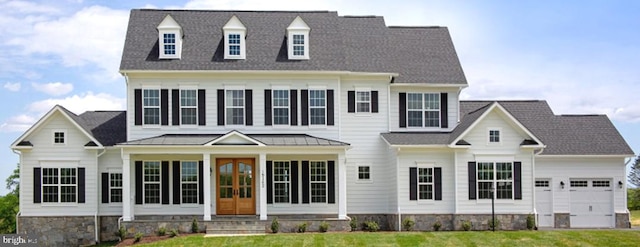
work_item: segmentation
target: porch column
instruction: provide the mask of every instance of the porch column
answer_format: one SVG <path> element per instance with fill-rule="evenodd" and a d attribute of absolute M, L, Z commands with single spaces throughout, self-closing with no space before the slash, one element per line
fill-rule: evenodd
<path fill-rule="evenodd" d="M 260 189 L 259 212 L 260 220 L 267 220 L 267 187 L 266 182 L 267 180 L 266 175 L 267 177 L 266 162 L 266 153 L 260 153 L 259 156 L 259 171 Z"/>
<path fill-rule="evenodd" d="M 338 171 L 338 219 L 347 219 L 347 183 L 346 178 L 347 180 L 346 171 L 346 160 L 344 151 L 338 154 L 338 165 L 337 163 Z"/>
<path fill-rule="evenodd" d="M 211 191 L 210 193 L 211 187 L 211 169 L 210 160 L 211 154 L 209 153 L 204 153 L 203 156 L 203 173 L 204 201 L 204 215 L 203 220 L 208 221 L 212 220 L 211 219 Z"/>
<path fill-rule="evenodd" d="M 122 176 L 123 200 L 123 221 L 130 221 L 134 219 L 134 213 L 133 206 L 132 202 L 133 198 L 131 191 L 131 180 L 130 171 L 131 173 L 130 164 L 130 154 L 122 152 Z"/>

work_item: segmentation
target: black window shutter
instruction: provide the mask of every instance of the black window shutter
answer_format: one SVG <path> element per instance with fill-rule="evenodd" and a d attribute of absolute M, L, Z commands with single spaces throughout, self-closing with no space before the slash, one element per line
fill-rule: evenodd
<path fill-rule="evenodd" d="M 290 180 L 291 187 L 290 192 L 291 190 L 291 203 L 296 204 L 300 203 L 299 202 L 298 181 L 298 161 L 291 161 L 290 164 L 291 168 L 290 169 L 291 175 L 290 173 L 291 182 Z"/>
<path fill-rule="evenodd" d="M 290 90 L 290 125 L 293 126 L 297 126 L 298 124 L 297 117 L 298 119 L 297 110 L 297 90 Z"/>
<path fill-rule="evenodd" d="M 303 126 L 307 126 L 308 124 L 309 119 L 308 118 L 309 111 L 308 104 L 308 90 L 301 90 L 301 125 Z"/>
<path fill-rule="evenodd" d="M 371 91 L 371 112 L 373 113 L 377 113 L 379 112 L 378 105 L 378 91 Z"/>
<path fill-rule="evenodd" d="M 143 204 L 143 162 L 141 161 L 135 161 L 135 203 L 138 204 Z M 124 201 L 127 198 L 123 198 Z"/>
<path fill-rule="evenodd" d="M 134 124 L 137 125 L 142 125 L 142 90 L 140 89 L 134 89 L 134 113 L 135 115 L 134 120 L 135 118 Z"/>
<path fill-rule="evenodd" d="M 178 89 L 173 89 L 172 92 L 172 125 L 180 125 L 180 90 Z"/>
<path fill-rule="evenodd" d="M 302 161 L 302 203 L 305 204 L 309 204 L 309 161 Z"/>
<path fill-rule="evenodd" d="M 86 202 L 86 198 L 85 193 L 86 184 L 85 180 L 86 180 L 85 172 L 85 168 L 78 168 L 78 203 L 84 203 Z"/>
<path fill-rule="evenodd" d="M 409 197 L 410 200 L 417 200 L 417 187 L 418 189 L 417 182 L 417 168 L 415 167 L 410 167 L 409 170 L 409 180 L 410 184 L 409 189 L 410 196 Z"/>
<path fill-rule="evenodd" d="M 205 89 L 199 89 L 197 98 L 198 100 L 198 125 L 203 126 L 207 125 L 206 124 L 206 93 Z"/>
<path fill-rule="evenodd" d="M 522 200 L 522 181 L 521 176 L 522 178 L 522 171 L 521 173 L 522 167 L 521 162 L 516 161 L 515 163 L 514 161 L 514 199 L 518 200 Z"/>
<path fill-rule="evenodd" d="M 161 92 L 161 125 L 168 125 L 169 121 L 168 113 L 169 109 L 168 108 L 169 102 L 168 97 L 169 99 L 168 93 L 168 89 L 162 89 Z"/>
<path fill-rule="evenodd" d="M 266 161 L 267 177 L 267 203 L 269 204 L 273 204 L 273 184 L 272 186 L 273 180 L 272 161 Z"/>
<path fill-rule="evenodd" d="M 248 89 L 246 90 L 245 91 L 245 112 L 246 116 L 245 123 L 246 126 L 252 126 L 253 124 L 253 113 L 252 94 L 252 90 Z"/>
<path fill-rule="evenodd" d="M 468 162 L 468 179 L 469 193 L 468 191 L 469 196 L 468 196 L 470 200 L 475 200 L 476 198 L 476 162 Z"/>
<path fill-rule="evenodd" d="M 41 203 L 41 168 L 39 167 L 34 167 L 33 172 L 34 170 L 33 187 L 34 191 L 33 200 L 34 203 Z"/>
<path fill-rule="evenodd" d="M 173 161 L 172 163 L 173 189 L 173 204 L 177 204 L 176 205 L 181 203 L 181 168 L 180 161 Z"/>
<path fill-rule="evenodd" d="M 271 126 L 272 124 L 272 99 L 271 90 L 267 89 L 264 91 L 264 117 L 265 126 Z"/>
<path fill-rule="evenodd" d="M 204 173 L 204 165 L 203 161 L 199 161 L 198 168 L 198 194 L 198 203 L 200 204 L 204 204 L 204 182 L 203 182 L 205 174 Z"/>
<path fill-rule="evenodd" d="M 218 91 L 217 89 L 217 122 L 218 126 L 224 126 L 225 124 L 225 101 L 224 96 L 225 98 L 225 92 L 223 89 L 219 89 Z"/>
<path fill-rule="evenodd" d="M 406 120 L 407 115 L 406 108 L 406 93 L 399 93 L 399 113 L 398 111 L 399 117 L 399 127 L 402 128 L 406 128 L 407 126 Z"/>
<path fill-rule="evenodd" d="M 355 111 L 355 91 L 349 91 L 347 92 L 348 98 L 348 113 L 354 113 Z"/>
<path fill-rule="evenodd" d="M 109 190 L 109 186 L 110 180 L 109 182 L 110 176 L 109 178 L 109 173 L 101 173 L 101 193 L 102 191 L 101 198 L 101 202 L 104 203 L 109 203 L 110 199 Z"/>
<path fill-rule="evenodd" d="M 441 109 L 440 108 L 441 117 L 440 115 L 441 124 L 441 128 L 448 128 L 448 94 L 446 93 L 441 93 L 440 100 L 441 101 L 440 105 Z"/>
<path fill-rule="evenodd" d="M 167 161 L 162 161 L 161 164 L 161 198 L 162 204 L 169 204 L 169 197 L 170 199 L 169 192 L 169 184 L 170 186 L 169 177 L 169 162 Z"/>
<path fill-rule="evenodd" d="M 327 90 L 327 95 L 326 100 L 327 100 L 326 104 L 327 110 L 326 108 L 327 118 L 327 125 L 329 126 L 333 126 L 334 124 L 334 90 Z"/>
<path fill-rule="evenodd" d="M 328 180 L 327 178 L 328 187 L 328 191 L 327 196 L 328 194 L 328 198 L 327 200 L 329 204 L 335 204 L 335 161 L 329 161 L 327 162 L 328 166 L 327 172 Z"/>
<path fill-rule="evenodd" d="M 442 200 L 442 168 L 439 167 L 435 167 L 434 170 L 434 192 L 435 190 L 434 200 L 436 200 L 438 201 Z"/>

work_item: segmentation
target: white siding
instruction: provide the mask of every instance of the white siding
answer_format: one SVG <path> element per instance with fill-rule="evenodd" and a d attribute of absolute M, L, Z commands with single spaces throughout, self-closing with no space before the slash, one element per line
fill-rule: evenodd
<path fill-rule="evenodd" d="M 453 153 L 450 149 L 444 148 L 439 149 L 405 149 L 401 149 L 400 154 L 400 170 L 398 179 L 400 206 L 401 213 L 406 214 L 449 214 L 454 212 L 454 170 Z M 438 167 L 442 168 L 442 200 L 424 201 L 411 201 L 409 197 L 410 186 L 409 167 Z"/>
<path fill-rule="evenodd" d="M 422 87 L 391 87 L 390 112 L 389 119 L 390 117 L 390 131 L 440 131 L 445 132 L 453 130 L 457 124 L 459 112 L 459 106 L 458 102 L 459 98 L 458 88 L 444 88 Z M 447 103 L 448 111 L 447 110 L 448 117 L 448 128 L 417 128 L 413 127 L 401 128 L 399 126 L 400 113 L 399 110 L 399 92 L 412 93 L 448 93 L 448 99 Z"/>
<path fill-rule="evenodd" d="M 579 178 L 611 179 L 613 192 L 613 205 L 615 213 L 626 213 L 625 185 L 620 189 L 617 182 L 621 181 L 625 183 L 626 178 L 624 158 L 614 157 L 567 157 L 563 158 L 553 157 L 546 157 L 544 155 L 536 157 L 535 172 L 536 178 L 546 178 L 550 179 L 553 196 L 553 213 L 570 213 L 570 178 Z M 559 184 L 562 180 L 566 184 L 563 190 Z"/>
<path fill-rule="evenodd" d="M 119 148 L 108 148 L 107 151 L 98 158 L 99 163 L 97 172 L 96 177 L 98 184 L 96 194 L 98 195 L 99 211 L 100 215 L 122 215 L 122 203 L 102 203 L 102 179 L 101 174 L 106 172 L 107 173 L 123 173 L 122 168 L 123 166 L 121 157 L 121 153 Z"/>
<path fill-rule="evenodd" d="M 29 151 L 23 151 L 22 155 L 21 174 L 21 184 L 20 211 L 23 216 L 58 215 L 94 215 L 97 211 L 98 194 L 93 192 L 97 190 L 98 183 L 95 176 L 96 172 L 97 162 L 96 150 L 86 150 L 83 146 L 91 140 L 77 128 L 65 117 L 60 112 L 55 112 L 47 121 L 29 135 L 24 138 L 33 144 L 33 149 Z M 71 167 L 85 167 L 85 194 L 86 202 L 66 205 L 55 203 L 33 203 L 34 192 L 33 183 L 34 178 L 33 167 L 40 167 L 44 164 L 53 162 L 58 163 L 69 163 Z M 66 145 L 53 145 L 53 130 L 65 130 Z"/>

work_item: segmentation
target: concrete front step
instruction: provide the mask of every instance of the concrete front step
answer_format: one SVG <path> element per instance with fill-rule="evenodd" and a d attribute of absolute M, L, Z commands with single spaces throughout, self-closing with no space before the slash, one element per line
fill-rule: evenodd
<path fill-rule="evenodd" d="M 206 224 L 206 233 L 209 234 L 265 234 L 265 222 L 257 220 L 248 220 L 244 219 L 240 220 L 233 220 L 215 220 Z"/>

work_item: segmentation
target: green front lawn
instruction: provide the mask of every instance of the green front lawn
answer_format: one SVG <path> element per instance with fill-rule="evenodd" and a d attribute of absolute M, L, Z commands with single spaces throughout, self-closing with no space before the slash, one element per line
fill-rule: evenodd
<path fill-rule="evenodd" d="M 148 244 L 141 244 L 135 246 L 638 246 L 640 235 L 640 231 L 630 230 L 555 230 L 553 231 L 507 231 L 491 232 L 487 231 L 477 232 L 385 232 L 371 233 L 367 232 L 347 233 L 311 233 L 297 234 L 293 233 L 283 234 L 273 234 L 258 236 L 228 237 L 215 237 L 205 238 L 201 235 L 185 236 Z"/>
<path fill-rule="evenodd" d="M 632 226 L 640 227 L 640 210 L 633 210 L 635 211 L 630 211 L 631 213 L 631 222 Z"/>

